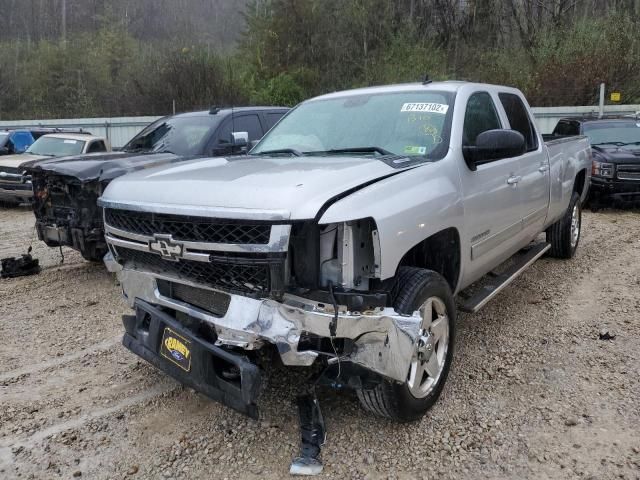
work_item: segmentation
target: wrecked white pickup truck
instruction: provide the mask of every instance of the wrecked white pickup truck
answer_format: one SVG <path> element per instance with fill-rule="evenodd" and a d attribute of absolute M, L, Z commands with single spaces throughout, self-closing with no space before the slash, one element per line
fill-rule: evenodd
<path fill-rule="evenodd" d="M 125 317 L 125 346 L 164 371 L 211 397 L 255 417 L 262 365 L 275 355 L 287 366 L 319 366 L 325 380 L 355 389 L 365 409 L 398 421 L 418 420 L 440 395 L 452 362 L 456 313 L 454 296 L 461 293 L 464 310 L 475 311 L 545 252 L 560 258 L 572 258 L 580 239 L 581 207 L 590 180 L 591 152 L 586 137 L 566 137 L 547 143 L 537 131 L 523 94 L 512 88 L 471 83 L 443 82 L 372 88 L 335 93 L 304 102 L 283 118 L 247 156 L 203 159 L 129 174 L 112 182 L 99 201 L 104 210 L 109 269 L 116 271 L 134 315 Z M 496 268 L 501 271 L 466 297 L 463 290 Z M 546 230 L 546 240 L 535 242 Z"/>

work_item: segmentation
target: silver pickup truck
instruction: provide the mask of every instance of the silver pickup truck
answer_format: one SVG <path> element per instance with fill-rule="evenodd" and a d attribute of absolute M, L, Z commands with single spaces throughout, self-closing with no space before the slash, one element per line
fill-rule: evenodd
<path fill-rule="evenodd" d="M 354 388 L 366 410 L 401 422 L 419 419 L 440 395 L 452 362 L 456 323 L 456 295 L 463 310 L 476 311 L 545 252 L 556 258 L 572 258 L 580 240 L 581 204 L 587 193 L 591 169 L 591 151 L 586 137 L 566 137 L 544 143 L 521 91 L 507 87 L 459 82 L 423 83 L 342 91 L 305 101 L 283 118 L 247 156 L 208 158 L 132 173 L 112 181 L 101 198 L 108 246 L 107 267 L 118 274 L 126 298 L 136 314 L 125 316 L 124 345 L 162 370 L 211 397 L 252 416 L 257 416 L 257 399 L 263 368 L 278 359 L 286 366 L 310 367 L 322 382 Z"/>

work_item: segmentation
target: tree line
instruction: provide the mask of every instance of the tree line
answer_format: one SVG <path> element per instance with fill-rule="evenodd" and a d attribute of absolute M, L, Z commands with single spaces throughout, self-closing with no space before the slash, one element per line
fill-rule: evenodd
<path fill-rule="evenodd" d="M 0 32 L 0 117 L 6 119 L 171 114 L 174 102 L 179 112 L 216 105 L 266 104 L 291 105 L 316 94 L 352 87 L 421 80 L 427 75 L 432 79 L 460 79 L 512 85 L 521 88 L 534 106 L 596 104 L 600 83 L 605 81 L 608 89 L 622 92 L 622 103 L 640 103 L 640 0 L 255 0 L 242 2 L 223 0 L 4 0 L 10 7 L 0 10 L 5 27 Z"/>

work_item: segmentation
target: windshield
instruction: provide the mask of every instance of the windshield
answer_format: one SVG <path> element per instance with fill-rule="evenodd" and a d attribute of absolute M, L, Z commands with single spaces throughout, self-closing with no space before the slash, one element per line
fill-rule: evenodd
<path fill-rule="evenodd" d="M 628 145 L 640 145 L 640 120 L 637 122 L 612 122 L 604 124 L 595 124 L 591 125 L 587 124 L 584 125 L 584 133 L 589 137 L 591 145 L 604 144 L 612 144 L 621 146 Z"/>
<path fill-rule="evenodd" d="M 122 150 L 129 152 L 167 152 L 182 156 L 202 154 L 213 130 L 218 126 L 220 120 L 218 116 L 206 114 L 205 115 L 164 118 L 155 122 L 136 135 Z"/>
<path fill-rule="evenodd" d="M 60 138 L 58 137 L 42 136 L 27 149 L 26 153 L 35 155 L 52 156 L 70 156 L 82 154 L 86 142 L 81 140 Z"/>
<path fill-rule="evenodd" d="M 362 94 L 303 103 L 280 121 L 251 152 L 251 154 L 290 153 L 298 155 L 305 154 L 389 154 L 434 159 L 443 158 L 448 149 L 454 94 L 450 92 L 430 91 Z"/>

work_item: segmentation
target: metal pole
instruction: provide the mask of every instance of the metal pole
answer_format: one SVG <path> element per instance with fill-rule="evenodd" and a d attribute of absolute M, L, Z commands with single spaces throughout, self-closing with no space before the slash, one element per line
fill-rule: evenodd
<path fill-rule="evenodd" d="M 61 29 L 61 34 L 63 45 L 66 41 L 67 19 L 67 17 L 66 0 L 62 0 L 61 9 L 62 20 Z"/>
<path fill-rule="evenodd" d="M 176 114 L 176 103 L 175 98 L 172 103 L 173 116 L 174 115 Z"/>
<path fill-rule="evenodd" d="M 605 92 L 605 83 L 601 83 L 600 86 L 600 92 L 599 113 L 599 118 L 602 118 L 604 115 Z"/>

